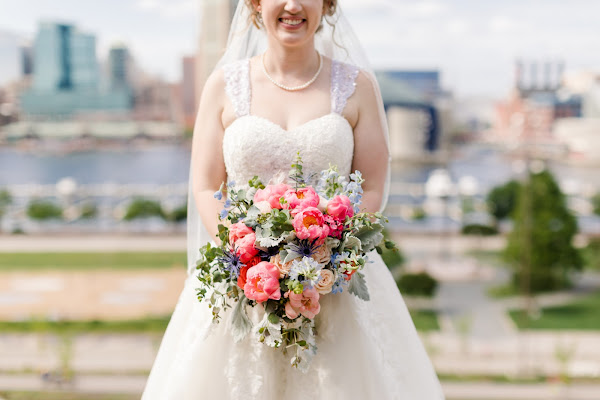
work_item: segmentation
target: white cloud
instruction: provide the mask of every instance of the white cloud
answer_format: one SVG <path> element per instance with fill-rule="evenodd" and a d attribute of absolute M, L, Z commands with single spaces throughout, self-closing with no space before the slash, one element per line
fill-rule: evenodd
<path fill-rule="evenodd" d="M 181 0 L 177 1 L 171 0 L 137 0 L 136 7 L 142 10 L 153 12 L 170 19 L 189 18 L 191 14 L 194 18 L 198 13 L 199 1 L 195 0 Z"/>

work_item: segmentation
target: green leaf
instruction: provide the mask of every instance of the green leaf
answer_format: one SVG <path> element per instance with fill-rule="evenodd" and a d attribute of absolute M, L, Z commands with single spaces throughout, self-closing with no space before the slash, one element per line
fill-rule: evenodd
<path fill-rule="evenodd" d="M 278 324 L 280 322 L 280 318 L 275 314 L 271 313 L 273 314 L 269 314 L 268 319 L 270 323 L 274 324 Z"/>
<path fill-rule="evenodd" d="M 378 223 L 374 223 L 369 226 L 366 226 L 359 229 L 354 236 L 356 236 L 361 241 L 362 250 L 366 253 L 370 252 L 377 246 L 381 243 L 384 238 L 382 233 L 384 226 Z"/>
<path fill-rule="evenodd" d="M 233 310 L 233 314 L 231 320 L 231 324 L 232 334 L 235 342 L 239 342 L 244 339 L 244 338 L 252 328 L 252 323 L 246 312 L 246 297 L 242 294 L 236 305 Z"/>
<path fill-rule="evenodd" d="M 365 301 L 369 301 L 370 297 L 366 281 L 363 274 L 359 272 L 353 274 L 351 279 L 349 283 L 349 292 L 353 294 L 359 298 Z"/>

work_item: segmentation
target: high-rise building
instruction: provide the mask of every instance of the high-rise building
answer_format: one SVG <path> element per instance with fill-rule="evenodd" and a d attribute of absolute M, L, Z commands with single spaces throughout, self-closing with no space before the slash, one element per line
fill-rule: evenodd
<path fill-rule="evenodd" d="M 39 27 L 33 48 L 33 81 L 31 89 L 22 94 L 21 107 L 25 115 L 45 119 L 49 117 L 62 119 L 70 117 L 77 113 L 103 111 L 115 111 L 122 112 L 130 110 L 132 106 L 131 92 L 127 90 L 100 90 L 100 75 L 96 53 L 96 39 L 94 35 L 81 31 L 71 24 L 52 22 L 41 22 Z"/>
<path fill-rule="evenodd" d="M 197 108 L 196 89 L 196 60 L 194 56 L 183 57 L 182 64 L 183 70 L 181 86 L 182 108 L 185 127 L 191 129 L 194 125 Z"/>
<path fill-rule="evenodd" d="M 22 77 L 30 77 L 33 72 L 33 50 L 30 44 L 22 44 L 19 48 L 20 52 L 21 64 L 21 73 Z"/>
<path fill-rule="evenodd" d="M 114 44 L 109 51 L 108 64 L 110 88 L 114 90 L 124 89 L 129 90 L 131 86 L 130 81 L 130 57 L 128 48 L 122 44 Z"/>
<path fill-rule="evenodd" d="M 201 0 L 200 9 L 201 16 L 199 41 L 196 62 L 196 101 L 199 102 L 203 87 L 206 80 L 219 59 L 223 54 L 226 47 L 229 29 L 238 1 L 236 0 Z"/>

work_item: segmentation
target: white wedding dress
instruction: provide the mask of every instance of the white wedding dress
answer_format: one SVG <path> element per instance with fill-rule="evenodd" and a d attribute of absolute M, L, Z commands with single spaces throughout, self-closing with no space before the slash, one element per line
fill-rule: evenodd
<path fill-rule="evenodd" d="M 290 356 L 260 343 L 251 334 L 239 343 L 234 342 L 228 328 L 228 312 L 219 325 L 212 324 L 212 315 L 206 304 L 198 301 L 195 294 L 196 280 L 193 274 L 189 276 L 165 334 L 142 398 L 146 400 L 191 400 L 206 399 L 225 400 L 278 399 L 367 400 L 374 399 L 431 400 L 444 398 L 440 385 L 400 294 L 390 273 L 379 255 L 374 252 L 369 257 L 373 261 L 364 271 L 371 299 L 365 302 L 348 293 L 326 295 L 321 298 L 321 311 L 316 318 L 318 352 L 306 374 L 289 365 Z M 224 158 L 229 179 L 242 184 L 257 174 L 265 183 L 282 171 L 287 173 L 297 152 L 301 153 L 305 172 L 313 172 L 328 168 L 330 163 L 338 166 L 340 173 L 349 174 L 353 155 L 353 130 L 342 114 L 347 99 L 352 95 L 358 69 L 349 65 L 333 61 L 331 78 L 331 112 L 288 131 L 267 119 L 249 114 L 251 91 L 249 77 L 249 60 L 245 59 L 224 66 L 227 94 L 234 107 L 238 118 L 225 130 L 223 142 Z M 255 321 L 260 311 L 257 306 L 252 310 Z"/>

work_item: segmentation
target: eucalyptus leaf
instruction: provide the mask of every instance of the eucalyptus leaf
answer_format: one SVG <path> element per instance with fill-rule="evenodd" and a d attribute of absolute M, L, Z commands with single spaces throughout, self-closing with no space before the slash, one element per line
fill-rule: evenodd
<path fill-rule="evenodd" d="M 233 309 L 233 314 L 231 320 L 231 329 L 233 337 L 235 342 L 240 342 L 251 331 L 252 327 L 252 323 L 246 312 L 246 297 L 242 295 L 238 301 Z"/>
<path fill-rule="evenodd" d="M 370 297 L 365 278 L 363 274 L 359 272 L 353 274 L 351 279 L 349 283 L 349 289 L 348 287 L 349 292 L 353 294 L 359 298 L 365 301 L 369 301 Z"/>

